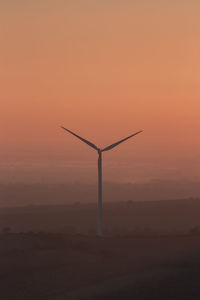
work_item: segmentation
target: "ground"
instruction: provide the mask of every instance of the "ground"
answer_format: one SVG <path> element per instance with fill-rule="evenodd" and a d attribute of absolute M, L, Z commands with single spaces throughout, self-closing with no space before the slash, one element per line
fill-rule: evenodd
<path fill-rule="evenodd" d="M 121 237 L 114 236 L 99 238 L 95 236 L 37 233 L 5 233 L 0 236 L 0 283 L 1 299 L 8 300 L 14 299 L 18 300 L 34 300 L 91 299 L 135 299 L 139 300 L 176 299 L 200 299 L 200 288 L 198 284 L 200 275 L 200 235 L 151 237 L 147 238 Z"/>

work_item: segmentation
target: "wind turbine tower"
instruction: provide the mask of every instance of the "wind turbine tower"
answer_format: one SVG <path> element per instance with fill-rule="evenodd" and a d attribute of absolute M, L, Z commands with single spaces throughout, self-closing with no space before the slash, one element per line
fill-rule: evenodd
<path fill-rule="evenodd" d="M 121 140 L 102 149 L 99 148 L 94 144 L 87 140 L 83 138 L 66 128 L 62 126 L 60 127 L 65 130 L 79 139 L 94 149 L 98 152 L 98 236 L 102 237 L 102 152 L 108 151 L 112 149 L 117 146 L 123 142 L 140 133 L 144 131 L 139 131 Z"/>

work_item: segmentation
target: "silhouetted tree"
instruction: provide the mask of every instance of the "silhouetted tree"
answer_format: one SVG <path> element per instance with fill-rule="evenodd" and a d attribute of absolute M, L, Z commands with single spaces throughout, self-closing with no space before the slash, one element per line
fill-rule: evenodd
<path fill-rule="evenodd" d="M 2 228 L 2 233 L 5 234 L 9 234 L 11 232 L 11 228 L 9 227 L 6 227 Z"/>
<path fill-rule="evenodd" d="M 189 230 L 189 233 L 192 235 L 199 235 L 200 233 L 200 227 L 199 226 L 195 226 L 193 227 Z"/>

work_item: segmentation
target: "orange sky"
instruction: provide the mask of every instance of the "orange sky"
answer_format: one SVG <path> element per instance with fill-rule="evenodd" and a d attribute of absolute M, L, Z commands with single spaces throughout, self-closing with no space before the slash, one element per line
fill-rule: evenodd
<path fill-rule="evenodd" d="M 86 146 L 60 130 L 58 126 L 63 125 L 101 146 L 109 144 L 137 130 L 144 129 L 145 133 L 104 155 L 105 180 L 128 181 L 139 181 L 157 178 L 197 178 L 199 174 L 200 158 L 199 159 L 200 145 L 199 135 L 200 127 L 200 70 L 200 2 L 192 0 L 134 1 L 123 0 L 113 1 L 71 0 L 27 1 L 1 0 L 0 5 L 0 45 L 1 116 L 0 120 L 1 136 L 0 155 L 0 181 L 12 180 L 63 181 L 63 174 L 65 180 L 92 181 L 96 172 L 96 154 Z"/>

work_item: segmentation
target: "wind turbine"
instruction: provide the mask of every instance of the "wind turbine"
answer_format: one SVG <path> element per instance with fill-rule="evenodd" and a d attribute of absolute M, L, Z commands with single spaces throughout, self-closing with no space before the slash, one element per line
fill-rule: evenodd
<path fill-rule="evenodd" d="M 112 149 L 117 146 L 123 142 L 140 133 L 144 131 L 139 131 L 123 139 L 104 148 L 103 149 L 99 148 L 94 144 L 87 140 L 81 137 L 70 130 L 62 126 L 60 127 L 65 130 L 79 139 L 94 149 L 98 152 L 98 236 L 102 236 L 102 152 L 108 151 Z"/>

